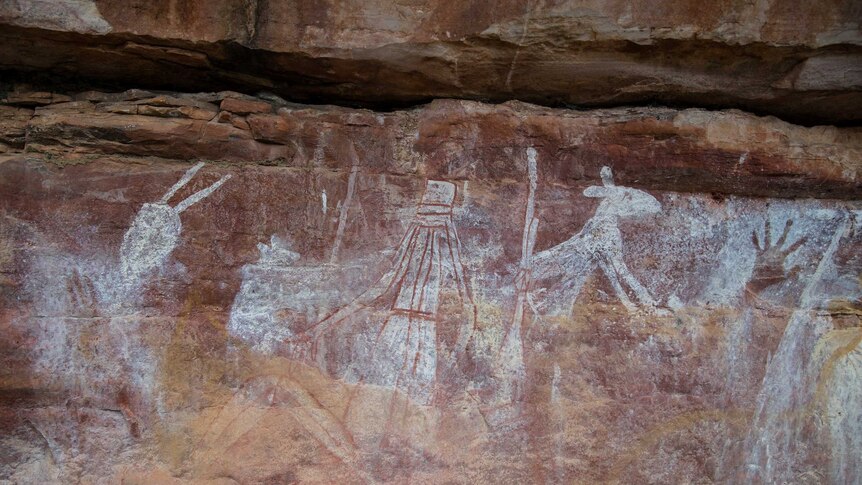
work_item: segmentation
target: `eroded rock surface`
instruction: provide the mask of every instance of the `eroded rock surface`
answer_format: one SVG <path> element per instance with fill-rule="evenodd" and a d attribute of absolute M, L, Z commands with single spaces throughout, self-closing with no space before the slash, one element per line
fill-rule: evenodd
<path fill-rule="evenodd" d="M 265 0 L 171 1 L 68 0 L 58 1 L 15 0 L 0 5 L 0 67 L 15 71 L 20 79 L 37 71 L 42 77 L 168 89 L 269 91 L 291 101 L 340 103 L 391 108 L 447 97 L 499 102 L 514 99 L 540 104 L 598 107 L 654 103 L 713 108 L 739 108 L 804 124 L 859 123 L 862 110 L 860 3 L 854 0 L 835 0 L 802 3 L 788 0 L 727 1 L 668 0 L 641 2 L 583 0 L 482 2 L 478 1 L 271 1 Z"/>
<path fill-rule="evenodd" d="M 857 128 L 802 127 L 741 112 L 639 108 L 574 111 L 523 104 L 441 100 L 410 110 L 386 112 L 292 104 L 230 92 L 188 94 L 146 91 L 57 93 L 17 89 L 7 95 L 0 124 L 0 370 L 0 478 L 15 483 L 761 483 L 792 482 L 853 483 L 861 479 L 859 405 L 862 386 L 860 132 Z M 99 10 L 117 32 L 116 16 L 101 4 Z"/>

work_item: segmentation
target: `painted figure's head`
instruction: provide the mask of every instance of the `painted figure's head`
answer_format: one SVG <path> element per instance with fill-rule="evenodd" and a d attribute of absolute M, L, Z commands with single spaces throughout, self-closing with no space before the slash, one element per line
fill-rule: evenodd
<path fill-rule="evenodd" d="M 179 214 L 175 209 L 165 204 L 155 203 L 148 203 L 143 205 L 125 235 L 120 250 L 121 271 L 125 282 L 131 284 L 136 283 L 152 271 L 166 262 L 168 257 L 178 242 L 181 230 L 181 224 Z"/>
<path fill-rule="evenodd" d="M 601 169 L 602 186 L 591 186 L 584 190 L 584 196 L 604 199 L 596 212 L 596 216 L 633 217 L 639 217 L 660 212 L 662 207 L 657 199 L 645 191 L 632 188 L 616 186 L 614 183 L 611 168 L 606 166 Z"/>
<path fill-rule="evenodd" d="M 456 185 L 450 182 L 442 181 L 428 180 L 417 212 L 420 214 L 450 214 L 453 206 L 456 193 Z"/>

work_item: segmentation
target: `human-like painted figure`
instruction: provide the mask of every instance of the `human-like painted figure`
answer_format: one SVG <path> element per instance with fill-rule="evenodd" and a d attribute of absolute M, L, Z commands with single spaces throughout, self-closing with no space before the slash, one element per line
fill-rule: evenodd
<path fill-rule="evenodd" d="M 416 213 L 399 245 L 392 268 L 362 295 L 310 329 L 307 335 L 313 340 L 312 357 L 331 373 L 350 381 L 398 389 L 418 404 L 429 404 L 435 396 L 441 362 L 451 366 L 464 351 L 475 324 L 475 309 L 461 260 L 460 243 L 452 218 L 456 186 L 446 181 L 428 181 Z M 453 341 L 445 344 L 440 337 L 444 329 L 440 326 L 452 326 Z"/>

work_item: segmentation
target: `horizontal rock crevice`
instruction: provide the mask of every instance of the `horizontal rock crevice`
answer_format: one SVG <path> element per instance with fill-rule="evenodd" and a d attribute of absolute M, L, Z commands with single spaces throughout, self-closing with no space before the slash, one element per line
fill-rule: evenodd
<path fill-rule="evenodd" d="M 762 43 L 731 45 L 709 40 L 656 39 L 645 45 L 626 40 L 572 40 L 555 45 L 539 42 L 523 45 L 493 37 L 478 36 L 449 41 L 401 42 L 366 48 L 337 48 L 277 51 L 257 48 L 230 39 L 211 42 L 157 38 L 126 33 L 98 35 L 5 26 L 0 35 L 0 69 L 7 80 L 118 90 L 134 87 L 186 91 L 236 90 L 249 94 L 268 91 L 290 101 L 313 104 L 332 104 L 386 111 L 409 108 L 439 98 L 456 98 L 495 103 L 516 100 L 552 107 L 600 108 L 643 105 L 665 105 L 679 108 L 740 109 L 761 115 L 772 115 L 800 125 L 859 125 L 862 109 L 862 47 L 845 43 L 820 47 L 771 45 Z"/>

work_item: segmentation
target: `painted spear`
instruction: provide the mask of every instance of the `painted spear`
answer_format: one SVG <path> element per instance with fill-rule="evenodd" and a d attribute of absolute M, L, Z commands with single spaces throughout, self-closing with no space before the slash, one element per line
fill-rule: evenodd
<path fill-rule="evenodd" d="M 508 368 L 510 376 L 517 380 L 525 375 L 522 332 L 525 308 L 528 297 L 530 273 L 532 267 L 531 260 L 536 238 L 538 220 L 535 216 L 535 194 L 537 186 L 537 151 L 531 147 L 527 149 L 528 175 L 529 182 L 524 229 L 522 240 L 522 256 L 516 281 L 516 301 L 513 319 L 504 338 L 500 354 L 502 365 Z"/>

